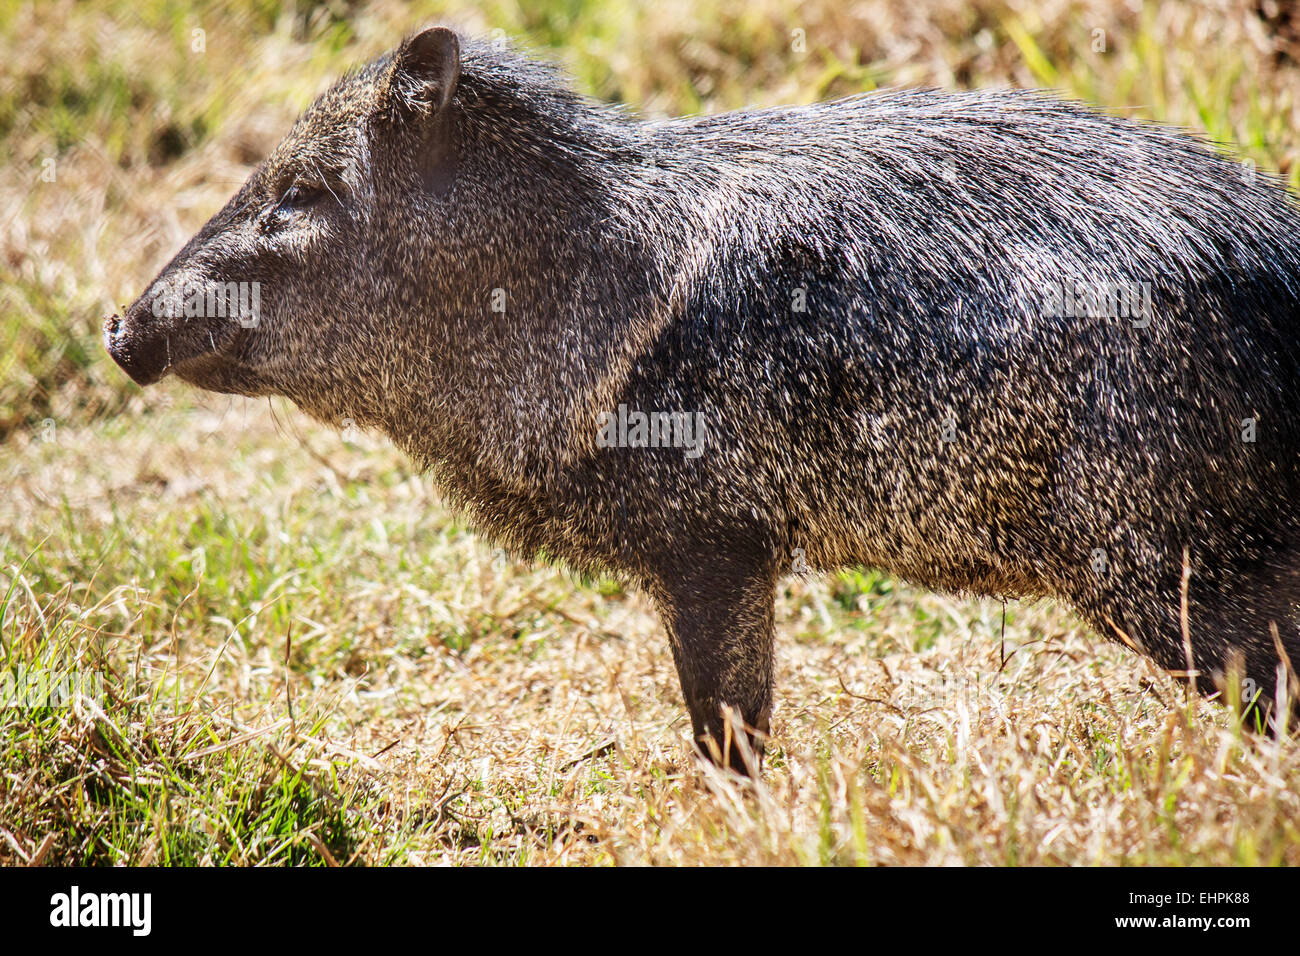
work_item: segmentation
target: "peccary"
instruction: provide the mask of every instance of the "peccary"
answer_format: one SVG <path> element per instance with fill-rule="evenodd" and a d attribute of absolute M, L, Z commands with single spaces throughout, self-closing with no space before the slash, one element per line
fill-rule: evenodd
<path fill-rule="evenodd" d="M 774 588 L 794 564 L 817 571 L 867 565 L 938 590 L 1064 599 L 1099 633 L 1136 648 L 1210 692 L 1235 673 L 1245 685 L 1228 695 L 1267 709 L 1300 653 L 1300 215 L 1283 187 L 1187 135 L 1029 92 L 886 91 L 822 104 L 648 123 L 575 95 L 548 65 L 432 27 L 337 83 L 309 108 L 274 152 L 104 335 L 113 358 L 141 385 L 170 373 L 221 393 L 286 396 L 319 420 L 382 428 L 486 534 L 517 552 L 616 575 L 650 594 L 662 615 L 699 747 L 742 771 L 767 737 L 772 700 Z M 222 315 L 195 290 L 254 283 L 260 307 Z"/>

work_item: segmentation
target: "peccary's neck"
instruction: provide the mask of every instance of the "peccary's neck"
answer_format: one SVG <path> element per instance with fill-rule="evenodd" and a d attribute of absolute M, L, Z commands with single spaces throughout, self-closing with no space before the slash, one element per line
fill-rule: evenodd
<path fill-rule="evenodd" d="M 638 126 L 548 86 L 520 92 L 515 76 L 478 77 L 470 63 L 460 89 L 457 135 L 458 166 L 451 221 L 428 241 L 434 252 L 405 354 L 423 355 L 426 368 L 402 378 L 411 393 L 388 412 L 385 428 L 419 463 L 437 466 L 464 481 L 485 475 L 522 494 L 546 494 L 569 466 L 595 450 L 600 411 L 616 407 L 635 364 L 656 339 L 670 311 L 669 280 L 657 251 L 671 244 L 661 227 L 646 229 L 645 169 L 652 165 L 640 145 Z"/>

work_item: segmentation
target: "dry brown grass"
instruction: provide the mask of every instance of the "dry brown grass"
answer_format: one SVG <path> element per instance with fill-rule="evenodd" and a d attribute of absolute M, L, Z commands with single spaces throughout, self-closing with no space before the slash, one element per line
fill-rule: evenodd
<path fill-rule="evenodd" d="M 126 738 L 206 734 L 211 754 L 184 762 L 190 772 L 232 786 L 231 774 L 276 783 L 281 754 L 316 775 L 311 786 L 345 809 L 335 855 L 367 862 L 690 863 L 1300 863 L 1300 745 L 1234 731 L 1226 710 L 1193 698 L 1138 656 L 1090 635 L 1053 605 L 1010 606 L 1002 666 L 1001 605 L 846 579 L 788 582 L 779 601 L 779 695 L 773 753 L 758 787 L 696 768 L 686 752 L 684 711 L 666 642 L 645 601 L 601 582 L 582 583 L 554 570 L 500 564 L 482 543 L 456 526 L 394 452 L 377 442 L 342 447 L 332 432 L 274 422 L 266 406 L 211 400 L 213 411 L 165 411 L 112 430 L 73 431 L 7 462 L 0 478 L 12 490 L 0 520 L 18 541 L 41 543 L 8 611 L 7 632 L 39 637 L 38 608 L 70 657 L 119 675 Z M 148 860 L 149 847 L 191 840 L 181 808 L 201 819 L 217 799 L 202 786 L 198 794 L 174 794 L 174 831 L 146 819 L 124 843 L 123 859 Z M 74 811 L 32 808 L 33 795 L 10 789 L 26 823 L 19 841 L 30 851 L 57 822 L 94 841 L 95 826 Z M 69 712 L 49 735 L 76 752 L 97 716 Z M 239 862 L 264 859 L 216 832 L 211 841 Z M 208 549 L 200 569 L 193 568 L 195 542 Z M 208 846 L 196 859 L 221 860 L 223 851 Z M 163 790 L 174 769 L 154 767 Z M 208 527 L 229 517 L 229 534 Z"/>

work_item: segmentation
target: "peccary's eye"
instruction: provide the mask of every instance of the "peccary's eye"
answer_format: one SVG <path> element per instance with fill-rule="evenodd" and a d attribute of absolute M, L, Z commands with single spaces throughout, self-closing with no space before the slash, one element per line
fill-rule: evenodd
<path fill-rule="evenodd" d="M 328 197 L 328 190 L 322 185 L 296 183 L 284 193 L 279 205 L 288 208 L 304 208 Z"/>
<path fill-rule="evenodd" d="M 287 225 L 298 215 L 308 212 L 328 200 L 335 201 L 330 189 L 324 185 L 298 181 L 281 191 L 280 198 L 266 211 L 263 221 L 263 229 L 272 229 Z"/>

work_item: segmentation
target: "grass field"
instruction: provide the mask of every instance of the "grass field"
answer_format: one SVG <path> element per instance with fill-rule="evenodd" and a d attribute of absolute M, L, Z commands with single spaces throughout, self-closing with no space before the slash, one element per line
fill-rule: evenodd
<path fill-rule="evenodd" d="M 1140 657 L 1087 631 L 1064 608 L 935 595 L 870 571 L 786 581 L 778 600 L 778 700 L 770 761 L 758 786 L 697 767 L 685 747 L 689 728 L 665 638 L 646 600 L 612 583 L 507 561 L 445 509 L 433 487 L 379 436 L 332 432 L 282 404 L 196 394 L 174 381 L 142 393 L 101 352 L 98 323 L 135 297 L 172 252 L 219 206 L 329 78 L 429 20 L 507 36 L 566 65 L 583 91 L 658 116 L 819 99 L 886 85 L 1050 86 L 1108 108 L 1192 128 L 1295 184 L 1300 180 L 1300 31 L 1269 0 L 1166 3 L 958 0 L 582 2 L 300 3 L 254 0 L 196 5 L 159 1 L 0 3 L 0 664 L 15 687 L 33 673 L 84 676 L 88 693 L 66 705 L 0 709 L 0 864 L 633 864 L 637 863 L 1300 864 L 1300 741 L 1243 733 L 1223 707 L 1194 698 Z"/>

